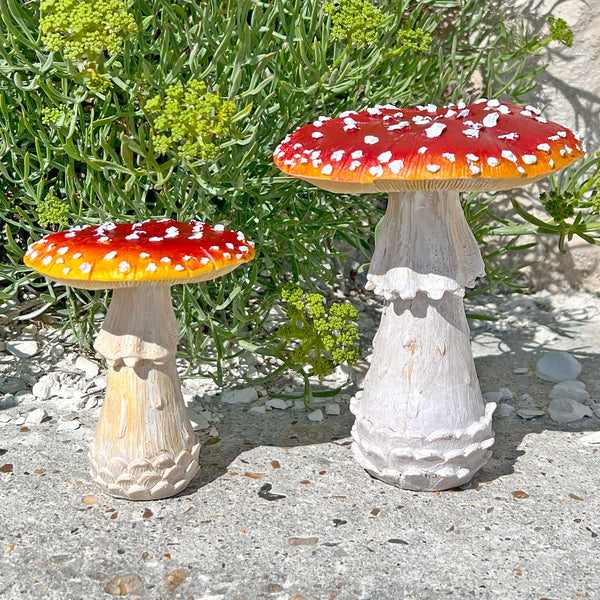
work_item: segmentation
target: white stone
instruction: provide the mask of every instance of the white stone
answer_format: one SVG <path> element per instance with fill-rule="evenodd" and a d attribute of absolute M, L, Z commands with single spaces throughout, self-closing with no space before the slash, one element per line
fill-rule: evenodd
<path fill-rule="evenodd" d="M 535 407 L 520 408 L 517 412 L 518 416 L 526 420 L 539 417 L 545 415 L 544 410 Z"/>
<path fill-rule="evenodd" d="M 551 399 L 567 398 L 581 403 L 585 403 L 590 399 L 590 395 L 585 388 L 585 383 L 574 380 L 568 380 L 557 384 L 553 387 L 549 395 Z"/>
<path fill-rule="evenodd" d="M 582 368 L 581 364 L 576 359 L 566 352 L 562 351 L 548 351 L 541 357 L 536 366 L 536 373 L 539 378 L 546 381 L 555 382 L 559 382 L 576 379 L 580 375 Z"/>
<path fill-rule="evenodd" d="M 262 414 L 266 413 L 266 408 L 263 404 L 259 406 L 254 406 L 250 408 L 248 412 L 254 414 Z"/>
<path fill-rule="evenodd" d="M 58 393 L 60 386 L 56 374 L 51 373 L 41 377 L 32 387 L 32 392 L 35 397 L 41 400 L 46 400 Z"/>
<path fill-rule="evenodd" d="M 228 390 L 224 390 L 221 395 L 221 401 L 225 404 L 246 404 L 258 400 L 258 395 L 255 388 L 241 388 L 243 389 Z"/>
<path fill-rule="evenodd" d="M 532 396 L 526 393 L 521 396 L 519 403 L 519 407 L 522 408 L 529 408 L 534 406 L 534 404 Z"/>
<path fill-rule="evenodd" d="M 93 379 L 93 383 L 95 387 L 99 390 L 102 390 L 106 389 L 107 385 L 107 381 L 105 376 L 98 376 Z"/>
<path fill-rule="evenodd" d="M 538 344 L 542 345 L 555 340 L 559 337 L 557 334 L 546 326 L 541 325 L 536 327 L 534 335 L 534 341 Z"/>
<path fill-rule="evenodd" d="M 515 368 L 513 371 L 514 374 L 527 374 L 529 370 L 528 367 L 521 367 L 519 368 Z"/>
<path fill-rule="evenodd" d="M 84 372 L 85 378 L 89 380 L 95 378 L 99 373 L 99 366 L 87 358 L 83 356 L 78 356 L 75 362 L 75 367 L 80 370 Z"/>
<path fill-rule="evenodd" d="M 313 411 L 307 415 L 309 420 L 315 422 L 319 422 L 323 421 L 324 417 L 323 412 L 321 409 L 316 409 L 318 410 Z"/>
<path fill-rule="evenodd" d="M 548 413 L 551 419 L 558 423 L 568 423 L 578 421 L 586 417 L 593 417 L 592 409 L 574 400 L 567 398 L 559 398 L 557 399 L 553 399 L 548 408 Z"/>
<path fill-rule="evenodd" d="M 588 433 L 581 436 L 578 440 L 581 443 L 592 445 L 596 445 L 596 444 L 600 445 L 600 431 Z"/>
<path fill-rule="evenodd" d="M 325 405 L 325 414 L 334 416 L 336 415 L 340 415 L 340 405 L 334 402 L 327 402 Z"/>
<path fill-rule="evenodd" d="M 57 427 L 57 431 L 60 432 L 73 431 L 78 429 L 81 427 L 81 423 L 76 420 L 72 420 L 68 421 L 60 421 Z"/>
<path fill-rule="evenodd" d="M 293 406 L 294 410 L 298 410 L 302 411 L 305 410 L 305 405 L 303 400 L 301 399 L 295 399 L 294 402 Z"/>
<path fill-rule="evenodd" d="M 42 423 L 47 416 L 47 414 L 45 410 L 41 408 L 37 408 L 29 413 L 25 420 L 25 424 L 30 425 L 38 424 Z"/>
<path fill-rule="evenodd" d="M 507 403 L 502 403 L 498 405 L 495 414 L 500 418 L 506 418 L 510 416 L 514 412 L 515 408 L 511 405 Z"/>
<path fill-rule="evenodd" d="M 200 412 L 189 408 L 187 408 L 187 413 L 190 420 L 194 429 L 206 429 L 210 428 L 210 424 L 208 420 L 205 415 L 205 411 Z"/>
<path fill-rule="evenodd" d="M 284 410 L 288 408 L 288 404 L 287 403 L 284 399 L 278 398 L 268 400 L 265 404 L 265 406 L 269 408 L 274 409 Z"/>
<path fill-rule="evenodd" d="M 500 402 L 502 398 L 502 394 L 498 391 L 496 392 L 487 392 L 483 394 L 483 397 L 486 402 L 496 402 L 496 403 Z"/>
<path fill-rule="evenodd" d="M 19 358 L 30 358 L 36 355 L 39 351 L 39 344 L 34 340 L 23 339 L 23 340 L 6 341 L 6 350 L 11 354 Z"/>
<path fill-rule="evenodd" d="M 510 389 L 503 387 L 504 388 L 500 388 L 498 393 L 500 394 L 500 401 L 509 401 L 513 400 L 513 394 L 510 390 Z"/>

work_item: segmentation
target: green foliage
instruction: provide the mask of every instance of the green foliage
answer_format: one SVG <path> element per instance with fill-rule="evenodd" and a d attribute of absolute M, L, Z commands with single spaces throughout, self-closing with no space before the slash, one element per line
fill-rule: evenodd
<path fill-rule="evenodd" d="M 534 58 L 551 40 L 505 24 L 499 0 L 380 0 L 360 26 L 366 37 L 352 40 L 350 7 L 365 7 L 368 3 L 334 2 L 334 14 L 325 14 L 322 0 L 130 0 L 127 4 L 115 0 L 32 2 L 0 0 L 0 209 L 3 226 L 0 254 L 1 297 L 12 296 L 25 286 L 37 288 L 62 322 L 75 326 L 77 337 L 89 343 L 95 331 L 94 314 L 105 310 L 106 294 L 66 290 L 32 274 L 20 263 L 24 247 L 61 223 L 44 220 L 39 208 L 50 194 L 65 201 L 70 224 L 96 224 L 109 220 L 132 221 L 165 216 L 181 220 L 202 219 L 244 232 L 258 244 L 255 261 L 214 282 L 174 288 L 175 304 L 180 310 L 184 352 L 198 360 L 215 361 L 220 378 L 223 359 L 239 352 L 239 341 L 264 337 L 263 325 L 283 283 L 291 279 L 312 289 L 332 284 L 341 242 L 370 256 L 373 229 L 381 214 L 374 208 L 373 197 L 332 195 L 280 174 L 272 163 L 271 153 L 287 132 L 318 117 L 393 101 L 401 107 L 505 95 L 515 100 L 533 88 L 541 66 Z M 490 230 L 481 196 L 470 203 L 481 233 Z M 167 89 L 193 95 L 175 114 Z M 183 115 L 208 110 L 208 118 L 191 126 Z M 346 27 L 343 39 L 334 34 L 337 20 Z M 201 152 L 210 144 L 210 161 Z"/>
<path fill-rule="evenodd" d="M 286 365 L 308 376 L 314 375 L 322 378 L 332 373 L 336 366 L 343 363 L 354 364 L 358 358 L 358 330 L 354 322 L 358 320 L 356 309 L 349 303 L 333 303 L 327 313 L 324 304 L 324 297 L 317 293 L 304 294 L 301 288 L 294 284 L 287 284 L 282 290 L 281 296 L 289 322 L 278 329 L 277 336 L 282 339 L 287 352 Z M 310 370 L 305 372 L 307 365 Z"/>
<path fill-rule="evenodd" d="M 558 41 L 568 47 L 572 47 L 573 39 L 573 33 L 567 24 L 563 19 L 550 16 L 548 20 L 550 35 L 553 40 Z"/>
<path fill-rule="evenodd" d="M 165 154 L 172 151 L 183 158 L 198 158 L 202 160 L 213 160 L 218 154 L 218 146 L 211 140 L 228 137 L 231 131 L 231 122 L 236 110 L 234 102 L 222 100 L 218 93 L 207 92 L 205 82 L 193 79 L 187 82 L 186 88 L 181 84 L 170 85 L 165 91 L 164 98 L 159 95 L 149 99 L 145 106 L 146 111 L 155 114 L 153 128 L 157 133 L 154 138 L 155 151 Z"/>
<path fill-rule="evenodd" d="M 59 198 L 54 193 L 54 189 L 50 188 L 49 192 L 44 198 L 39 200 L 36 207 L 37 219 L 40 227 L 46 227 L 49 225 L 58 225 L 65 228 L 69 223 L 70 210 L 67 203 Z"/>
<path fill-rule="evenodd" d="M 551 218 L 547 221 L 539 218 L 526 209 L 517 201 L 513 199 L 512 204 L 517 214 L 525 223 L 512 222 L 493 229 L 491 233 L 497 235 L 518 236 L 528 234 L 549 234 L 558 237 L 558 246 L 562 253 L 566 251 L 565 243 L 576 236 L 591 244 L 600 244 L 600 151 L 593 156 L 579 162 L 574 169 L 561 171 L 550 179 L 551 190 L 540 197 L 546 211 Z"/>
<path fill-rule="evenodd" d="M 103 53 L 115 54 L 119 52 L 126 37 L 135 30 L 136 24 L 133 15 L 129 13 L 124 0 L 43 0 L 40 5 L 40 18 L 39 27 L 42 34 L 42 42 L 49 52 L 62 52 L 68 60 L 79 61 L 86 57 L 91 60 Z"/>
<path fill-rule="evenodd" d="M 323 12 L 331 17 L 333 26 L 331 32 L 333 39 L 359 47 L 365 46 L 375 43 L 381 35 L 381 27 L 384 21 L 384 16 L 380 9 L 367 0 L 338 0 L 334 2 L 324 2 L 323 7 Z"/>

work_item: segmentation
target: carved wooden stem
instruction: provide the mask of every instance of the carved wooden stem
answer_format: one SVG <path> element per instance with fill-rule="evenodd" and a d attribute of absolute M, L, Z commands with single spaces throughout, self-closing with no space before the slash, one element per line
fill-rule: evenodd
<path fill-rule="evenodd" d="M 171 302 L 170 287 L 165 285 L 116 288 L 105 320 L 94 346 L 108 361 L 108 380 L 106 396 L 90 451 L 91 469 L 94 480 L 114 496 L 134 500 L 148 500 L 169 497 L 184 489 L 198 470 L 198 457 L 200 446 L 187 415 L 175 363 L 178 329 Z"/>
<path fill-rule="evenodd" d="M 368 287 L 386 298 L 380 327 L 375 338 L 371 367 L 366 377 L 364 391 L 350 407 L 357 417 L 352 433 L 354 438 L 353 451 L 358 462 L 374 476 L 399 487 L 416 490 L 440 490 L 464 484 L 488 461 L 494 440 L 490 420 L 496 404 L 485 404 L 481 395 L 470 346 L 470 333 L 462 302 L 465 286 L 472 286 L 477 276 L 483 275 L 483 263 L 477 244 L 465 220 L 457 192 L 428 192 L 391 193 L 370 269 Z"/>

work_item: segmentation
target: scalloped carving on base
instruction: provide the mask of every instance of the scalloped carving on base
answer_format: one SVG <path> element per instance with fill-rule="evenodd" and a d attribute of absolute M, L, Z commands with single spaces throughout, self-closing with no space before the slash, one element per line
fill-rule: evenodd
<path fill-rule="evenodd" d="M 190 450 L 183 450 L 175 457 L 168 453 L 163 452 L 150 459 L 135 459 L 128 462 L 121 458 L 115 457 L 110 458 L 104 455 L 90 455 L 91 469 L 93 480 L 111 495 L 115 497 L 131 500 L 154 500 L 166 498 L 174 495 L 185 489 L 196 474 L 199 468 L 198 460 L 200 445 L 196 438 L 196 442 Z"/>
<path fill-rule="evenodd" d="M 397 432 L 388 427 L 374 425 L 368 418 L 358 418 L 351 431 L 354 441 L 352 448 L 355 460 L 374 477 L 401 488 L 418 491 L 437 491 L 459 486 L 469 481 L 473 476 L 489 459 L 492 453 L 490 449 L 494 443 L 494 436 L 491 426 L 492 414 L 496 407 L 496 403 L 488 403 L 485 408 L 484 416 L 463 430 L 438 430 L 427 435 L 413 431 Z"/>

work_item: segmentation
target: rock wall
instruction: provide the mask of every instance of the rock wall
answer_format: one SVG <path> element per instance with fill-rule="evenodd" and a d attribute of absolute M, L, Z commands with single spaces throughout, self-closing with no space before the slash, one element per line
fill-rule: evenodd
<path fill-rule="evenodd" d="M 574 35 L 572 48 L 568 48 L 554 41 L 547 49 L 547 69 L 539 75 L 539 86 L 527 99 L 530 103 L 545 109 L 545 115 L 551 120 L 564 124 L 582 135 L 589 155 L 600 150 L 600 0 L 510 0 L 515 18 L 527 22 L 534 33 L 548 34 L 548 16 L 564 19 L 571 28 Z M 600 294 L 600 246 L 592 246 L 576 238 L 570 243 L 566 254 L 560 254 L 556 247 L 556 239 L 550 236 L 542 236 L 537 247 L 519 260 L 532 261 L 529 271 L 534 286 L 539 289 L 564 289 L 569 287 L 583 289 Z M 531 198 L 538 197 L 534 189 Z M 540 188 L 546 189 L 542 181 Z"/>

